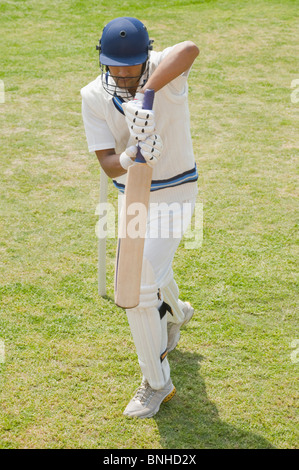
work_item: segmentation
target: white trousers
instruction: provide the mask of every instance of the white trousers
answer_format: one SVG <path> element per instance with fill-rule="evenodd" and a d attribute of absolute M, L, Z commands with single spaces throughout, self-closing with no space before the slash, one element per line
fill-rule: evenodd
<path fill-rule="evenodd" d="M 192 199 L 181 203 L 161 204 L 151 204 L 148 215 L 146 236 L 145 241 L 139 306 L 126 310 L 127 315 L 138 358 L 139 364 L 144 377 L 149 383 L 152 388 L 157 389 L 163 388 L 170 376 L 170 367 L 166 356 L 167 352 L 167 321 L 180 322 L 184 318 L 178 300 L 178 289 L 173 277 L 172 265 L 174 256 L 182 238 L 191 221 L 196 199 Z M 159 310 L 164 299 L 172 309 L 172 315 L 166 314 L 162 319 Z"/>

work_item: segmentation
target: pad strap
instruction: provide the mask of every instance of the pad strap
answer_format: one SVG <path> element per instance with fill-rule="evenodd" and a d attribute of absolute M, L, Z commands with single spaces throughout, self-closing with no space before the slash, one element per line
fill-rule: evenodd
<path fill-rule="evenodd" d="M 161 305 L 158 309 L 159 311 L 161 321 L 162 319 L 168 311 L 172 316 L 173 314 L 172 310 L 170 306 L 170 305 L 163 301 Z"/>
<path fill-rule="evenodd" d="M 164 349 L 166 350 L 160 355 L 160 358 L 161 364 L 165 358 L 166 357 L 168 353 L 168 349 Z"/>

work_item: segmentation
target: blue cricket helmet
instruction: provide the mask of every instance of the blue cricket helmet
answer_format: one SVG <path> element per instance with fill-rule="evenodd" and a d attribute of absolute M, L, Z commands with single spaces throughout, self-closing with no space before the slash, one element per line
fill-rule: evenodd
<path fill-rule="evenodd" d="M 100 64 L 107 66 L 130 66 L 145 63 L 148 58 L 149 52 L 152 48 L 152 40 L 150 40 L 146 27 L 140 20 L 130 17 L 120 17 L 111 21 L 104 27 L 101 38 L 97 47 L 100 52 Z"/>

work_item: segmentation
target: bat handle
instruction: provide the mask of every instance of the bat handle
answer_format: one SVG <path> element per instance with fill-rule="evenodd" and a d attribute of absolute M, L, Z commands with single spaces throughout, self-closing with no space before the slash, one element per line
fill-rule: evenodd
<path fill-rule="evenodd" d="M 147 89 L 146 91 L 145 89 L 143 104 L 143 109 L 145 109 L 152 110 L 154 98 L 154 95 L 155 93 L 153 89 Z M 137 155 L 135 161 L 139 163 L 146 163 L 140 151 L 140 149 L 138 145 Z"/>

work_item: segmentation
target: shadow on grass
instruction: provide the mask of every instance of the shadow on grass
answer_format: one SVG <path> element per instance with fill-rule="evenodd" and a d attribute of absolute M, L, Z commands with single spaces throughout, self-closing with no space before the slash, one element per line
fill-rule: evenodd
<path fill-rule="evenodd" d="M 161 407 L 159 412 L 154 419 L 158 426 L 161 438 L 161 443 L 164 449 L 264 449 L 273 447 L 267 440 L 256 434 L 239 429 L 221 420 L 216 407 L 208 398 L 204 381 L 199 373 L 200 363 L 204 358 L 198 354 L 174 350 L 169 358 L 172 372 L 172 379 L 176 386 L 177 393 L 173 400 Z"/>

